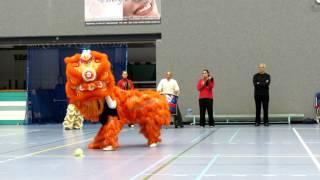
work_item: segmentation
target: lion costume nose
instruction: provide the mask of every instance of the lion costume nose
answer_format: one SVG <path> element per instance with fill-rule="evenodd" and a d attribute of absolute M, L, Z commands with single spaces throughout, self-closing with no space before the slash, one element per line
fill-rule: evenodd
<path fill-rule="evenodd" d="M 85 69 L 82 73 L 82 78 L 85 80 L 83 81 L 90 82 L 96 80 L 96 71 L 92 69 Z"/>

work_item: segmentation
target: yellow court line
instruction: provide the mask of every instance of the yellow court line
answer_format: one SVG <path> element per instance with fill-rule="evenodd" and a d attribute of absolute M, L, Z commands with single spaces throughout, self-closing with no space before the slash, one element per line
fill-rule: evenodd
<path fill-rule="evenodd" d="M 27 154 L 19 156 L 16 156 L 12 158 L 0 161 L 0 164 L 12 161 L 21 159 L 37 155 L 43 153 L 48 152 L 50 151 L 59 149 L 70 146 L 77 144 L 78 144 L 92 140 L 92 138 L 88 139 L 81 141 L 76 142 L 64 145 L 57 146 L 49 148 L 42 150 Z"/>
<path fill-rule="evenodd" d="M 19 156 L 16 156 L 12 158 L 0 161 L 0 165 L 1 164 L 12 161 L 21 159 L 37 155 L 43 153 L 50 151 L 59 149 L 70 146 L 77 144 L 79 144 L 90 141 L 91 139 L 92 141 L 92 138 L 88 138 L 90 139 L 87 139 L 80 141 L 68 144 L 57 146 L 49 148 L 42 150 L 27 154 Z M 125 132 L 129 130 L 127 129 L 126 129 L 121 132 Z"/>

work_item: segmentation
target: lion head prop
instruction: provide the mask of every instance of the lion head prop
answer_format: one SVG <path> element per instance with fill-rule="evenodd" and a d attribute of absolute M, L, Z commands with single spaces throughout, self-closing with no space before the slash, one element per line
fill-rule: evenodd
<path fill-rule="evenodd" d="M 108 60 L 108 55 L 94 51 L 84 50 L 82 54 L 75 54 L 74 56 L 65 58 L 67 82 L 65 87 L 67 96 L 71 104 L 75 104 L 80 111 L 88 120 L 97 121 L 98 117 L 101 113 L 103 109 L 103 101 L 105 96 L 110 95 L 111 89 L 114 85 L 114 76 L 112 75 L 110 62 Z"/>

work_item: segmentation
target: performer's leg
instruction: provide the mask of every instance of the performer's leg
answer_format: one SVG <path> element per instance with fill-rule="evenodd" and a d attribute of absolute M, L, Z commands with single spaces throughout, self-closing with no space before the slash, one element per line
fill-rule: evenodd
<path fill-rule="evenodd" d="M 71 130 L 73 127 L 75 116 L 75 106 L 71 104 L 69 104 L 67 108 L 67 112 L 66 115 L 64 119 L 63 126 L 65 130 Z"/>
<path fill-rule="evenodd" d="M 89 146 L 90 149 L 97 149 L 110 148 L 107 150 L 113 150 L 117 148 L 119 146 L 118 141 L 118 135 L 123 125 L 117 117 L 113 117 L 109 116 L 109 119 L 100 129 L 94 140 Z"/>
<path fill-rule="evenodd" d="M 158 120 L 154 120 L 151 118 L 147 117 L 144 122 L 148 122 L 149 123 L 140 124 L 141 127 L 140 132 L 141 133 L 145 136 L 146 139 L 148 139 L 148 145 L 151 146 L 157 146 L 155 145 L 159 142 L 161 142 L 160 135 L 160 131 L 161 125 L 160 125 L 154 122 L 161 122 Z M 160 116 L 155 117 L 156 118 Z"/>
<path fill-rule="evenodd" d="M 100 129 L 94 139 L 93 142 L 88 145 L 88 148 L 91 149 L 101 149 L 107 146 L 105 139 L 104 133 L 105 134 L 106 134 L 107 126 L 107 124 L 103 124 L 105 125 L 102 125 Z"/>
<path fill-rule="evenodd" d="M 78 113 L 75 117 L 73 125 L 73 129 L 81 129 L 83 125 L 83 117 L 79 114 Z"/>

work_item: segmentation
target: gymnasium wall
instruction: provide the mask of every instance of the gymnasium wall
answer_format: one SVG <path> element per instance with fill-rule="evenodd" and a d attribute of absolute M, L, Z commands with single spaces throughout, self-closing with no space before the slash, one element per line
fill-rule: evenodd
<path fill-rule="evenodd" d="M 305 113 L 308 117 L 313 117 L 313 97 L 315 92 L 320 91 L 320 38 L 319 34 L 320 24 L 320 7 L 315 4 L 313 0 L 191 0 L 163 0 L 161 5 L 162 23 L 158 25 L 130 25 L 108 26 L 84 26 L 84 9 L 82 0 L 29 0 L 27 5 L 17 0 L 1 1 L 0 6 L 1 13 L 0 20 L 0 37 L 37 36 L 80 35 L 162 33 L 162 39 L 157 42 L 156 56 L 157 60 L 157 80 L 159 81 L 165 71 L 173 71 L 183 91 L 180 98 L 181 109 L 183 113 L 190 107 L 197 113 L 198 109 L 196 84 L 201 75 L 201 70 L 206 67 L 213 72 L 216 81 L 215 96 L 215 113 L 254 113 L 252 77 L 257 70 L 258 63 L 263 62 L 267 64 L 267 71 L 271 74 L 270 113 Z"/>

